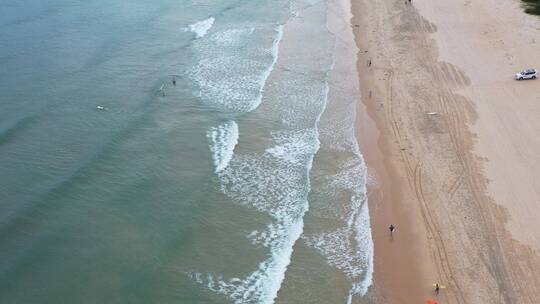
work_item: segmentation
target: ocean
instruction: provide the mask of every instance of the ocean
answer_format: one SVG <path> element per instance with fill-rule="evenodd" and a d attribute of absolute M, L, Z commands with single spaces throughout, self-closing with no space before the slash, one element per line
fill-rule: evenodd
<path fill-rule="evenodd" d="M 356 66 L 356 47 L 350 24 L 350 5 L 346 0 L 203 1 L 176 0 L 135 1 L 25 1 L 5 0 L 0 19 L 0 303 L 370 303 L 373 266 L 373 252 L 366 186 L 371 181 L 355 136 L 356 106 L 360 99 Z"/>

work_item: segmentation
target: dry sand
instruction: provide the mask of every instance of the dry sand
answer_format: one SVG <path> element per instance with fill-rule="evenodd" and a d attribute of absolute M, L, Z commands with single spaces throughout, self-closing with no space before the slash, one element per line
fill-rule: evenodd
<path fill-rule="evenodd" d="M 359 49 L 358 64 L 364 105 L 359 105 L 359 139 L 366 155 L 367 163 L 380 185 L 371 187 L 370 202 L 374 229 L 375 251 L 375 296 L 378 303 L 425 303 L 426 299 L 433 298 L 441 303 L 540 303 L 540 230 L 536 226 L 540 212 L 540 80 L 518 82 L 513 79 L 514 73 L 528 67 L 540 68 L 540 18 L 524 14 L 517 1 L 509 0 L 413 0 L 411 4 L 403 0 L 352 0 L 356 38 Z M 446 285 L 439 295 L 434 294 L 431 285 L 436 282 Z M 394 237 L 390 237 L 387 228 L 391 222 L 398 226 Z"/>

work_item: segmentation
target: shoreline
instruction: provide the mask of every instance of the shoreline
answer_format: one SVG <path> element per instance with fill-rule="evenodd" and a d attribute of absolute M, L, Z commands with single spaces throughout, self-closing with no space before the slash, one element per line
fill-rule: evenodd
<path fill-rule="evenodd" d="M 357 105 L 357 137 L 370 175 L 374 182 L 368 184 L 368 197 L 375 250 L 373 296 L 376 303 L 424 303 L 426 299 L 435 297 L 428 285 L 436 275 L 435 267 L 430 260 L 430 255 L 420 249 L 428 247 L 426 232 L 422 225 L 420 211 L 410 202 L 414 199 L 408 184 L 403 182 L 406 178 L 400 170 L 400 162 L 391 151 L 399 150 L 398 145 L 388 140 L 389 135 L 381 115 L 384 115 L 384 102 L 380 100 L 386 98 L 387 83 L 377 84 L 378 79 L 386 73 L 376 68 L 372 55 L 376 50 L 370 41 L 377 32 L 370 29 L 367 33 L 360 30 L 355 32 L 356 40 L 359 51 L 357 58 L 357 68 L 359 75 L 362 102 Z M 358 2 L 353 2 L 353 12 L 352 27 L 364 29 L 369 21 L 362 18 L 360 14 L 354 13 L 360 10 L 368 11 Z M 391 237 L 388 228 L 391 223 L 397 227 Z M 421 259 L 428 259 L 428 262 L 420 263 Z M 404 196 L 408 199 L 401 200 Z"/>
<path fill-rule="evenodd" d="M 540 124 L 534 119 L 540 115 L 536 86 L 528 83 L 517 83 L 510 77 L 521 67 L 540 62 L 540 46 L 535 39 L 540 36 L 540 21 L 527 15 L 514 3 L 489 0 L 479 3 L 446 0 L 435 3 L 422 0 L 408 1 L 352 0 L 353 28 L 359 52 L 357 57 L 362 99 L 357 108 L 357 137 L 370 172 L 376 174 L 377 185 L 369 185 L 369 201 L 375 251 L 375 268 L 372 292 L 377 303 L 424 303 L 429 298 L 445 303 L 535 303 L 535 293 L 539 291 L 540 277 L 534 270 L 540 268 L 540 233 L 526 225 L 540 217 L 540 207 L 535 204 L 540 198 L 540 177 L 535 174 L 536 163 L 540 162 L 536 152 L 540 149 Z M 447 286 L 437 296 L 432 289 L 435 282 Z M 389 237 L 388 227 L 391 222 L 398 227 L 393 238 Z"/>

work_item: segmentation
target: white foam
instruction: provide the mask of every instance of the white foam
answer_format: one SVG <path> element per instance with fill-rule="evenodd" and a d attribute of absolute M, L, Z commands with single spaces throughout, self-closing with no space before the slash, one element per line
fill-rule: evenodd
<path fill-rule="evenodd" d="M 207 137 L 210 143 L 210 148 L 215 167 L 215 172 L 218 173 L 227 167 L 234 154 L 234 149 L 238 142 L 239 135 L 238 126 L 235 121 L 231 120 L 216 127 L 212 127 L 207 133 Z"/>
<path fill-rule="evenodd" d="M 355 236 L 357 248 L 357 252 L 361 252 L 361 257 L 365 270 L 363 278 L 353 284 L 352 293 L 354 294 L 365 295 L 372 283 L 373 275 L 373 267 L 374 248 L 371 229 L 370 218 L 367 200 L 357 217 L 354 226 L 356 231 Z"/>
<path fill-rule="evenodd" d="M 307 244 L 317 249 L 327 260 L 328 264 L 342 270 L 350 280 L 352 285 L 347 302 L 351 302 L 354 295 L 365 295 L 372 283 L 373 267 L 373 253 L 374 247 L 371 235 L 371 228 L 367 195 L 368 172 L 362 156 L 357 149 L 351 148 L 349 151 L 351 156 L 347 159 L 343 160 L 336 175 L 328 176 L 323 180 L 323 184 L 319 190 L 332 197 L 337 197 L 345 193 L 351 193 L 350 203 L 343 206 L 331 205 L 329 211 L 332 217 L 343 220 L 344 226 L 335 230 L 304 237 Z M 335 149 L 341 150 L 341 147 Z"/>
<path fill-rule="evenodd" d="M 189 30 L 194 33 L 195 33 L 197 38 L 201 38 L 204 37 L 213 25 L 215 20 L 214 17 L 211 17 L 206 19 L 192 24 L 188 26 Z"/>
<path fill-rule="evenodd" d="M 284 132 L 274 132 L 272 135 L 277 145 L 267 149 L 266 152 L 275 157 L 293 164 L 303 163 L 306 159 L 312 155 L 318 150 L 319 146 L 314 144 L 317 140 L 317 133 L 316 129 L 308 129 L 306 130 Z"/>
<path fill-rule="evenodd" d="M 340 169 L 338 173 L 327 178 L 324 182 L 325 186 L 322 190 L 327 192 L 330 198 L 350 195 L 350 204 L 343 206 L 333 205 L 336 223 L 342 221 L 343 226 L 333 231 L 318 233 L 306 239 L 327 259 L 328 263 L 342 270 L 347 276 L 352 285 L 347 299 L 348 304 L 353 303 L 353 297 L 359 295 L 364 297 L 372 283 L 373 271 L 373 252 L 374 248 L 371 232 L 371 228 L 367 198 L 367 184 L 369 180 L 368 171 L 358 145 L 355 132 L 356 110 L 359 95 L 356 61 L 350 61 L 356 57 L 357 50 L 351 24 L 351 4 L 348 0 L 327 2 L 327 29 L 334 35 L 335 39 L 333 56 L 335 69 L 329 71 L 329 81 L 337 85 L 332 87 L 331 102 L 337 103 L 335 108 L 339 109 L 344 106 L 342 111 L 333 111 L 326 128 L 322 128 L 321 133 L 324 138 L 324 148 L 342 155 L 350 155 L 347 159 L 341 161 Z"/>
<path fill-rule="evenodd" d="M 253 243 L 269 249 L 269 257 L 258 264 L 257 268 L 245 277 L 225 279 L 221 277 L 191 275 L 194 280 L 214 291 L 228 296 L 235 303 L 256 303 L 269 304 L 273 303 L 284 279 L 286 270 L 291 258 L 294 244 L 300 237 L 303 231 L 303 217 L 308 208 L 307 194 L 310 189 L 309 174 L 314 156 L 319 146 L 316 127 L 303 130 L 275 132 L 272 137 L 272 141 L 278 145 L 286 145 L 290 151 L 295 151 L 288 162 L 267 151 L 259 154 L 235 154 L 227 167 L 218 173 L 221 184 L 221 190 L 229 197 L 240 204 L 257 210 L 262 213 L 269 215 L 272 219 L 263 229 L 254 231 L 247 236 Z"/>
<path fill-rule="evenodd" d="M 283 37 L 283 25 L 279 25 L 276 29 L 277 35 L 273 42 L 271 50 L 272 57 L 273 59 L 271 63 L 265 71 L 261 75 L 259 82 L 259 93 L 256 99 L 254 100 L 251 111 L 257 108 L 261 104 L 265 85 L 278 59 L 279 55 L 279 45 Z"/>
<path fill-rule="evenodd" d="M 366 201 L 363 196 L 357 196 L 353 195 L 351 199 L 351 212 L 348 218 L 345 220 L 346 226 L 327 232 L 316 234 L 305 238 L 307 244 L 317 249 L 327 260 L 328 264 L 342 270 L 352 282 L 351 296 L 356 294 L 365 295 L 372 281 L 373 263 L 373 245 L 371 235 L 371 231 L 368 206 Z"/>
<path fill-rule="evenodd" d="M 282 97 L 289 98 L 294 97 L 294 102 L 285 103 L 297 108 L 283 125 L 296 131 L 272 132 L 271 145 L 263 152 L 233 153 L 228 165 L 218 172 L 221 191 L 233 201 L 268 216 L 271 220 L 246 236 L 253 244 L 269 251 L 267 257 L 244 274 L 229 279 L 219 275 L 194 275 L 193 279 L 211 290 L 227 296 L 234 303 L 273 303 L 282 284 L 292 255 L 295 242 L 303 234 L 304 216 L 309 207 L 307 196 L 310 190 L 310 173 L 314 155 L 320 147 L 318 123 L 326 107 L 329 92 L 328 75 L 322 90 L 319 82 L 307 91 L 289 92 Z M 264 90 L 278 60 L 281 42 L 283 38 L 283 25 L 274 29 L 276 34 L 270 49 L 251 43 L 257 39 L 269 35 L 259 35 L 271 30 L 259 27 L 255 30 L 233 29 L 213 33 L 205 39 L 195 41 L 199 54 L 205 54 L 188 74 L 199 87 L 202 100 L 229 111 L 244 112 L 253 111 L 261 104 Z M 354 159 L 343 165 L 340 172 L 328 180 L 328 190 L 353 192 L 350 203 L 339 215 L 338 220 L 343 219 L 343 227 L 306 237 L 306 242 L 318 250 L 330 264 L 344 271 L 352 285 L 349 297 L 352 302 L 353 295 L 365 293 L 370 285 L 373 268 L 373 249 L 368 208 L 365 196 L 365 187 L 360 186 L 363 161 L 355 153 L 359 153 L 354 135 L 354 118 L 339 122 L 347 132 L 337 137 L 342 151 L 351 152 L 355 155 Z M 324 97 L 312 96 L 314 92 L 321 93 Z M 289 56 L 283 56 L 283 61 L 292 60 Z M 286 63 L 283 67 L 292 67 Z"/>
<path fill-rule="evenodd" d="M 208 274 L 204 280 L 199 272 L 191 277 L 200 284 L 205 285 L 211 290 L 218 293 L 226 295 L 236 304 L 251 303 L 269 304 L 273 303 L 285 275 L 286 269 L 290 262 L 295 241 L 300 237 L 303 229 L 303 220 L 299 220 L 288 227 L 287 235 L 279 248 L 274 248 L 271 252 L 271 256 L 259 264 L 256 270 L 243 279 L 235 278 L 225 280 L 220 276 L 216 278 Z"/>
<path fill-rule="evenodd" d="M 278 58 L 279 50 L 279 44 L 282 38 L 283 32 L 281 24 L 273 30 L 277 33 L 270 48 L 261 48 L 260 37 L 252 36 L 255 30 L 253 27 L 236 29 L 229 29 L 212 34 L 208 38 L 194 45 L 200 57 L 197 63 L 188 71 L 188 75 L 199 86 L 199 95 L 203 102 L 214 105 L 226 111 L 241 112 L 251 112 L 261 104 L 264 88 Z M 265 36 L 270 29 L 258 28 L 259 33 Z"/>
<path fill-rule="evenodd" d="M 331 231 L 327 231 L 304 237 L 306 243 L 319 251 L 326 259 L 328 264 L 342 270 L 349 279 L 352 285 L 346 303 L 351 303 L 354 295 L 365 295 L 372 283 L 373 263 L 373 245 L 367 199 L 367 184 L 368 178 L 367 169 L 359 149 L 354 130 L 355 116 L 355 108 L 351 106 L 343 112 L 334 112 L 331 121 L 321 132 L 326 139 L 325 148 L 338 152 L 349 153 L 350 157 L 342 161 L 338 173 L 332 176 L 326 177 L 320 190 L 326 193 L 329 197 L 336 198 L 348 193 L 350 197 L 350 204 L 342 206 L 332 205 L 329 211 L 332 217 L 343 221 L 344 226 Z M 334 61 L 328 75 L 335 74 L 333 70 L 336 60 L 334 51 Z"/>
<path fill-rule="evenodd" d="M 241 39 L 253 34 L 255 28 L 251 27 L 252 28 L 230 29 L 218 32 L 211 37 L 211 42 L 215 44 L 216 46 L 221 47 L 233 47 L 238 46 Z"/>

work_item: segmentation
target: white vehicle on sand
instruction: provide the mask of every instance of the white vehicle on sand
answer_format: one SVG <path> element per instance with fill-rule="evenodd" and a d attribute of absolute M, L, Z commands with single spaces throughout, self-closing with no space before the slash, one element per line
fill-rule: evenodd
<path fill-rule="evenodd" d="M 515 78 L 517 80 L 531 79 L 535 79 L 538 77 L 538 73 L 536 69 L 527 69 L 520 72 L 516 73 Z"/>

